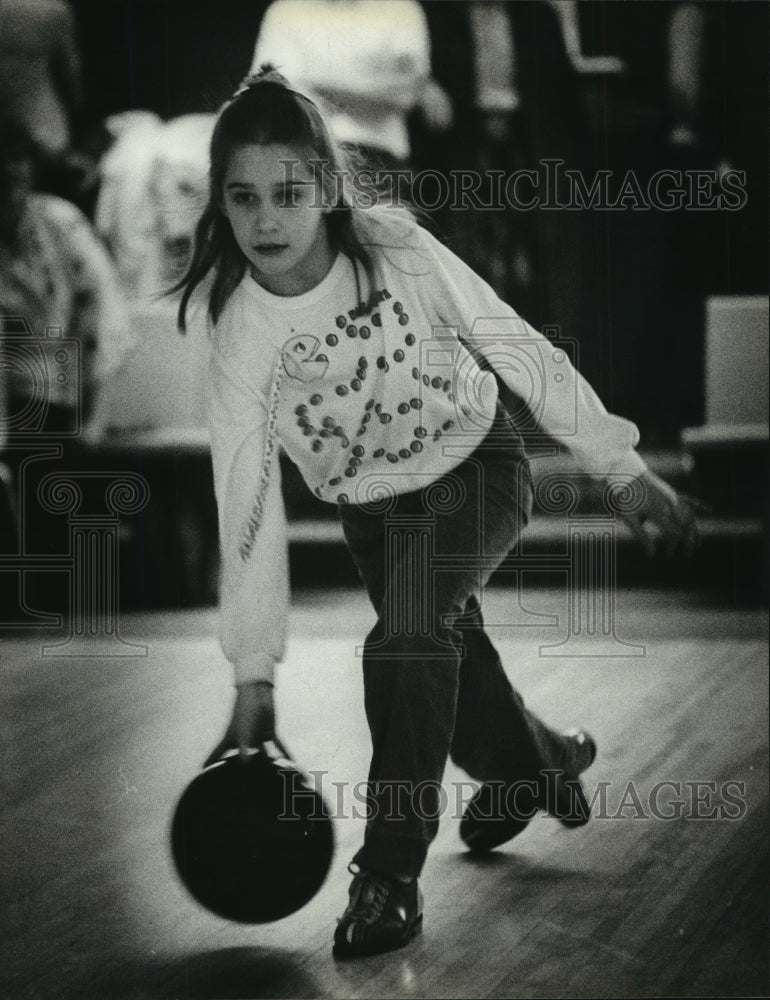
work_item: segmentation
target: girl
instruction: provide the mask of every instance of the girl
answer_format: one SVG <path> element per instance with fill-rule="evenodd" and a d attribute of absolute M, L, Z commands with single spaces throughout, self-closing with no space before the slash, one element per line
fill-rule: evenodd
<path fill-rule="evenodd" d="M 692 538 L 692 517 L 673 492 L 649 472 L 634 450 L 636 427 L 608 413 L 576 371 L 454 255 L 402 213 L 357 207 L 348 174 L 317 106 L 267 66 L 246 81 L 220 113 L 211 142 L 210 201 L 198 225 L 192 268 L 181 285 L 180 328 L 193 291 L 206 279 L 213 341 L 210 391 L 212 450 L 222 546 L 221 641 L 235 672 L 236 694 L 232 722 L 210 761 L 232 747 L 243 752 L 274 736 L 274 664 L 282 659 L 288 603 L 286 536 L 276 445 L 279 441 L 316 496 L 338 506 L 345 537 L 378 616 L 364 646 L 365 706 L 374 749 L 369 772 L 369 811 L 364 843 L 353 860 L 349 903 L 335 933 L 335 954 L 358 956 L 404 945 L 422 926 L 422 900 L 417 881 L 439 821 L 440 783 L 448 755 L 483 784 L 462 818 L 461 835 L 470 848 L 487 850 L 517 835 L 538 808 L 573 826 L 588 821 L 588 807 L 577 776 L 593 762 L 596 745 L 586 733 L 558 736 L 527 710 L 508 680 L 483 626 L 478 598 L 485 580 L 513 546 L 532 509 L 532 484 L 520 436 L 498 397 L 498 385 L 488 368 L 518 397 L 530 395 L 529 369 L 543 365 L 549 390 L 537 404 L 539 427 L 564 443 L 590 474 L 639 477 L 645 489 L 644 514 L 673 538 Z"/>

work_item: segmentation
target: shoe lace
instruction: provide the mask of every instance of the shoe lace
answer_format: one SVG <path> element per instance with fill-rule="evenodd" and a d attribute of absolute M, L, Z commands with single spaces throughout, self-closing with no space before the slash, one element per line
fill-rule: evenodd
<path fill-rule="evenodd" d="M 349 912 L 352 921 L 368 924 L 376 922 L 380 917 L 390 892 L 390 887 L 387 881 L 369 873 L 359 873 L 355 875 Z"/>

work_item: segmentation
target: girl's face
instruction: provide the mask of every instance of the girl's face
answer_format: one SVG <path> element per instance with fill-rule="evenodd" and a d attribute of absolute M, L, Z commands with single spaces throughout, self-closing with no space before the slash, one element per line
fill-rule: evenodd
<path fill-rule="evenodd" d="M 299 295 L 316 286 L 330 270 L 335 256 L 328 237 L 320 180 L 290 147 L 276 144 L 263 145 L 245 144 L 236 147 L 232 154 L 223 180 L 222 209 L 229 221 L 237 244 L 252 266 L 252 274 L 256 281 L 273 294 L 286 296 Z M 292 161 L 290 166 L 281 161 Z"/>

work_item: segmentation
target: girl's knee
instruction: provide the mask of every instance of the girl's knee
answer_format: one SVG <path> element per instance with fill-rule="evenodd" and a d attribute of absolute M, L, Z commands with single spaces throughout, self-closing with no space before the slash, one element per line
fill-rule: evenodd
<path fill-rule="evenodd" d="M 458 662 L 461 643 L 461 635 L 452 629 L 435 621 L 431 622 L 428 628 L 421 630 L 393 628 L 380 621 L 367 636 L 363 650 L 365 664 L 374 661 L 415 662 L 445 661 Z"/>

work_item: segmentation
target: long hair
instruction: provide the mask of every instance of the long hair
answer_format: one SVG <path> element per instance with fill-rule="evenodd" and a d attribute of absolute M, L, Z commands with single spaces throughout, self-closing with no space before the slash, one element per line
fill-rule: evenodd
<path fill-rule="evenodd" d="M 178 313 L 179 330 L 186 330 L 186 311 L 194 290 L 213 272 L 209 293 L 208 312 L 211 321 L 216 324 L 228 300 L 244 275 L 248 263 L 236 242 L 229 222 L 222 210 L 224 177 L 234 147 L 245 144 L 275 144 L 289 146 L 309 162 L 320 177 L 324 203 L 333 209 L 324 216 L 332 248 L 361 264 L 367 279 L 368 293 L 363 305 L 371 311 L 375 286 L 375 264 L 367 246 L 372 246 L 371 232 L 375 217 L 368 218 L 372 207 L 361 207 L 350 193 L 354 159 L 336 143 L 316 103 L 292 87 L 286 79 L 269 65 L 264 65 L 258 74 L 247 77 L 231 99 L 221 109 L 213 131 L 210 148 L 209 201 L 196 227 L 192 258 L 187 273 L 168 293 L 182 292 Z M 367 190 L 369 206 L 376 202 L 376 185 Z M 376 221 L 383 220 L 380 212 Z"/>

